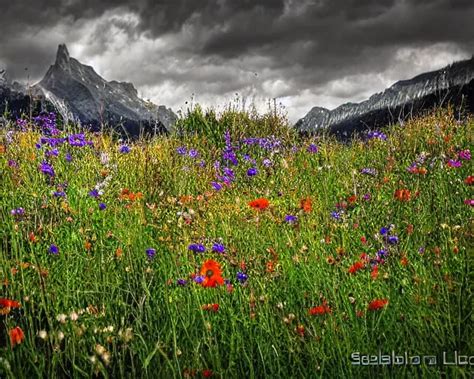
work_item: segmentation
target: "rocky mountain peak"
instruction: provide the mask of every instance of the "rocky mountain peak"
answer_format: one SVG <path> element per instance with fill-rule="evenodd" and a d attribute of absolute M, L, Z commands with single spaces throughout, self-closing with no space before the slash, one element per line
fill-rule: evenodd
<path fill-rule="evenodd" d="M 93 68 L 82 63 L 69 55 L 66 45 L 62 44 L 58 46 L 56 60 L 44 77 L 34 88 L 43 93 L 45 98 L 61 113 L 64 119 L 79 121 L 83 124 L 98 128 L 105 124 L 123 129 L 127 134 L 138 135 L 142 130 L 146 132 L 163 132 L 170 131 L 178 118 L 171 110 L 164 107 L 149 104 L 139 97 L 136 89 L 131 82 L 108 81 L 100 76 Z"/>
<path fill-rule="evenodd" d="M 0 69 L 0 85 L 2 85 L 2 86 L 7 84 L 8 83 L 6 71 L 5 69 Z"/>
<path fill-rule="evenodd" d="M 66 45 L 61 43 L 58 47 L 56 58 L 55 65 L 64 68 L 70 68 L 70 56 Z"/>

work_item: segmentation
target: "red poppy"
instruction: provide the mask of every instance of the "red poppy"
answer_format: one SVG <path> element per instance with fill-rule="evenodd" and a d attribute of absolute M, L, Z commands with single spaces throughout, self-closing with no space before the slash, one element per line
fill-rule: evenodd
<path fill-rule="evenodd" d="M 206 304 L 201 307 L 203 310 L 217 312 L 219 309 L 219 304 L 215 303 L 213 304 Z"/>
<path fill-rule="evenodd" d="M 355 204 L 357 200 L 357 196 L 355 195 L 353 195 L 351 196 L 346 200 L 351 204 Z"/>
<path fill-rule="evenodd" d="M 209 369 L 206 369 L 202 371 L 202 373 L 203 377 L 208 378 L 213 376 L 213 371 Z"/>
<path fill-rule="evenodd" d="M 216 287 L 216 285 L 220 285 L 224 284 L 224 280 L 222 276 L 222 271 L 219 263 L 211 259 L 207 259 L 204 263 L 201 268 L 200 274 L 205 278 L 202 283 L 203 287 Z"/>
<path fill-rule="evenodd" d="M 312 208 L 312 202 L 311 198 L 308 197 L 304 199 L 301 199 L 300 204 L 300 208 L 304 210 L 303 211 L 307 213 L 311 212 Z"/>
<path fill-rule="evenodd" d="M 400 261 L 401 265 L 403 266 L 407 266 L 409 262 L 407 257 L 405 256 L 403 256 Z"/>
<path fill-rule="evenodd" d="M 352 265 L 349 269 L 348 271 L 350 274 L 354 274 L 361 269 L 363 269 L 365 265 L 364 266 L 364 262 L 360 261 L 358 261 Z"/>
<path fill-rule="evenodd" d="M 309 309 L 309 314 L 312 315 L 322 315 L 330 313 L 332 313 L 332 311 L 325 301 L 324 301 L 322 305 L 313 307 Z"/>
<path fill-rule="evenodd" d="M 301 324 L 297 326 L 295 330 L 297 334 L 298 334 L 302 337 L 304 337 L 305 333 L 305 327 Z"/>
<path fill-rule="evenodd" d="M 368 310 L 373 311 L 379 310 L 385 307 L 388 303 L 388 299 L 375 299 L 371 301 L 368 306 Z"/>
<path fill-rule="evenodd" d="M 394 194 L 395 199 L 402 201 L 408 202 L 410 200 L 411 196 L 411 192 L 407 189 L 397 189 Z"/>
<path fill-rule="evenodd" d="M 362 236 L 360 239 L 360 240 L 362 244 L 366 244 L 367 242 L 367 240 L 365 236 Z"/>
<path fill-rule="evenodd" d="M 5 308 L 20 308 L 21 306 L 21 304 L 16 301 L 3 298 L 0 298 L 0 306 L 4 307 Z"/>
<path fill-rule="evenodd" d="M 258 210 L 262 210 L 266 209 L 270 205 L 269 201 L 265 198 L 260 198 L 249 202 L 248 205 L 253 208 Z"/>
<path fill-rule="evenodd" d="M 12 307 L 13 308 L 20 308 L 21 306 L 21 304 L 16 301 L 7 299 L 5 298 L 0 298 L 0 307 L 1 305 L 0 311 L 0 315 L 6 315 L 10 313 Z"/>
<path fill-rule="evenodd" d="M 17 344 L 21 344 L 25 338 L 24 333 L 20 327 L 15 327 L 9 331 L 9 334 L 11 346 L 13 349 Z"/>
<path fill-rule="evenodd" d="M 378 274 L 378 266 L 376 266 L 372 269 L 371 274 L 371 278 L 374 280 L 376 280 L 378 276 L 379 272 Z"/>
<path fill-rule="evenodd" d="M 472 185 L 474 182 L 474 176 L 471 175 L 467 177 L 464 181 L 464 183 L 468 185 Z"/>

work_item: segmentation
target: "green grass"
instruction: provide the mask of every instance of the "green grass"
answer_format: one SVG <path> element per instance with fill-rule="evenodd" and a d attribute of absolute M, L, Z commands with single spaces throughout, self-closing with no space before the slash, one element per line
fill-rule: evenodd
<path fill-rule="evenodd" d="M 107 135 L 87 135 L 94 145 L 74 148 L 65 143 L 58 147 L 59 157 L 48 157 L 57 175 L 52 180 L 38 169 L 47 148 L 35 149 L 41 133 L 34 126 L 19 132 L 12 124 L 0 132 L 0 262 L 1 298 L 19 301 L 22 307 L 0 317 L 0 377 L 145 377 L 160 378 L 203 377 L 206 368 L 220 378 L 247 377 L 473 377 L 474 366 L 352 366 L 351 353 L 381 354 L 441 355 L 443 351 L 474 356 L 472 275 L 472 208 L 463 201 L 472 198 L 472 187 L 463 181 L 473 172 L 468 159 L 458 168 L 448 167 L 447 162 L 472 145 L 472 121 L 458 123 L 449 112 L 441 111 L 390 129 L 387 140 L 354 141 L 344 145 L 324 136 L 308 141 L 285 128 L 286 122 L 279 114 L 260 115 L 229 110 L 220 115 L 197 108 L 179 121 L 178 135 L 134 142 L 128 155 L 119 152 L 120 144 Z M 281 145 L 271 152 L 254 145 L 240 145 L 234 183 L 216 192 L 210 183 L 217 180 L 213 162 L 221 160 L 227 129 L 234 145 L 244 138 L 274 135 Z M 388 255 L 373 280 L 369 263 L 354 275 L 347 272 L 364 251 L 372 258 L 387 244 L 378 231 L 392 224 L 399 243 L 388 246 Z M 208 289 L 192 281 L 206 258 L 218 261 L 231 284 Z M 25 340 L 12 349 L 7 333 L 17 325 L 24 331 Z M 406 169 L 424 152 L 426 174 L 413 174 Z M 261 212 L 251 208 L 247 202 L 265 196 L 271 205 Z M 326 301 L 332 313 L 311 316 L 308 310 Z M 375 299 L 388 299 L 388 304 L 380 310 L 368 311 L 368 303 Z M 87 194 L 107 177 L 107 184 L 98 200 Z M 246 153 L 257 162 L 258 175 L 249 178 L 246 172 L 253 165 L 243 158 Z M 199 158 L 178 155 L 176 148 L 198 149 Z M 201 254 L 187 250 L 190 243 L 204 243 L 208 252 Z M 409 189 L 410 201 L 400 201 L 394 196 L 396 189 Z M 143 195 L 132 201 L 120 197 L 124 188 Z M 212 243 L 220 241 L 226 246 L 226 254 L 211 252 Z M 312 202 L 311 212 L 302 211 L 299 202 L 308 197 Z M 244 264 L 248 280 L 244 285 L 235 279 Z M 202 305 L 219 303 L 218 312 L 202 310 Z M 287 213 L 299 217 L 296 225 L 284 222 Z M 25 216 L 15 217 L 9 211 L 23 206 Z M 375 168 L 376 176 L 360 174 L 362 168 Z M 48 253 L 51 243 L 60 247 L 58 256 Z M 147 258 L 146 248 L 157 249 L 154 259 Z M 66 198 L 54 198 L 52 191 L 65 191 Z M 306 151 L 311 142 L 318 146 L 317 154 Z M 187 286 L 177 286 L 177 279 L 187 279 Z M 330 214 L 343 208 L 338 221 Z M 273 163 L 268 168 L 261 162 L 267 157 Z M 106 203 L 107 209 L 99 211 L 98 202 Z M 108 162 L 101 161 L 102 152 L 108 155 Z M 65 158 L 67 151 L 73 156 L 70 163 Z M 59 315 L 67 315 L 63 323 L 57 320 Z M 353 204 L 347 199 L 354 194 L 357 198 Z"/>

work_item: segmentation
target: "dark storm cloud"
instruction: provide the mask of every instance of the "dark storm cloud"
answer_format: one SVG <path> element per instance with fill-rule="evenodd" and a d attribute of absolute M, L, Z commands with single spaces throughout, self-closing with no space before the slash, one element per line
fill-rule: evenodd
<path fill-rule="evenodd" d="M 302 109 L 317 101 L 334 106 L 339 102 L 358 99 L 399 79 L 449 62 L 456 58 L 470 56 L 474 50 L 474 1 L 466 0 L 213 0 L 206 1 L 186 0 L 52 0 L 10 1 L 0 0 L 0 66 L 6 66 L 11 76 L 24 80 L 27 75 L 38 80 L 53 61 L 57 44 L 66 42 L 83 62 L 95 66 L 106 78 L 132 81 L 148 95 L 166 99 L 176 104 L 178 96 L 200 93 L 207 99 L 238 92 L 254 96 L 291 98 Z M 179 88 L 172 94 L 165 94 L 173 88 Z"/>

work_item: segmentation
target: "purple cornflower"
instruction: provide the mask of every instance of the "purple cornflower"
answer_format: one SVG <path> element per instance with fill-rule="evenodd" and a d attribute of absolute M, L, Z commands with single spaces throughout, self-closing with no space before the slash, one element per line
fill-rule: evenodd
<path fill-rule="evenodd" d="M 119 149 L 120 153 L 125 154 L 129 153 L 131 149 L 130 148 L 130 147 L 126 145 L 121 145 Z"/>
<path fill-rule="evenodd" d="M 49 251 L 49 253 L 56 255 L 59 253 L 59 249 L 55 244 L 51 244 L 48 251 Z"/>
<path fill-rule="evenodd" d="M 225 246 L 222 244 L 218 243 L 214 243 L 212 249 L 213 252 L 220 253 L 224 253 L 225 251 Z"/>
<path fill-rule="evenodd" d="M 419 248 L 418 251 L 421 255 L 422 254 L 425 252 L 425 246 L 424 248 L 423 246 Z"/>
<path fill-rule="evenodd" d="M 386 134 L 383 133 L 379 131 L 372 131 L 368 133 L 367 136 L 368 139 L 375 139 L 386 140 L 387 138 Z"/>
<path fill-rule="evenodd" d="M 318 148 L 316 144 L 312 143 L 307 147 L 307 152 L 312 153 L 316 153 L 318 152 Z"/>
<path fill-rule="evenodd" d="M 204 253 L 206 250 L 205 246 L 204 246 L 201 244 L 191 244 L 188 246 L 188 250 L 192 251 L 196 253 Z"/>
<path fill-rule="evenodd" d="M 247 170 L 247 176 L 251 177 L 257 175 L 258 171 L 257 168 L 253 167 Z"/>
<path fill-rule="evenodd" d="M 466 150 L 463 150 L 458 153 L 458 157 L 463 160 L 470 160 L 471 158 L 471 154 L 469 149 L 464 149 Z"/>
<path fill-rule="evenodd" d="M 364 194 L 363 198 L 365 201 L 369 201 L 371 198 L 371 197 L 370 193 L 365 193 L 367 194 Z"/>
<path fill-rule="evenodd" d="M 20 207 L 21 208 L 13 209 L 11 210 L 11 214 L 14 216 L 23 216 L 25 212 L 24 208 Z"/>
<path fill-rule="evenodd" d="M 39 167 L 41 171 L 42 172 L 46 175 L 51 176 L 49 177 L 54 177 L 55 175 L 54 169 L 52 165 L 50 165 L 47 161 L 43 161 Z"/>
<path fill-rule="evenodd" d="M 177 154 L 182 156 L 187 154 L 187 150 L 185 146 L 181 146 L 176 149 Z"/>
<path fill-rule="evenodd" d="M 284 221 L 290 224 L 293 224 L 297 222 L 298 219 L 297 216 L 291 215 L 286 215 L 284 220 L 286 220 Z"/>
<path fill-rule="evenodd" d="M 65 158 L 65 159 L 67 162 L 71 162 L 72 161 L 72 157 L 70 153 L 66 153 Z"/>
<path fill-rule="evenodd" d="M 341 213 L 336 211 L 332 211 L 334 212 L 331 212 L 331 217 L 335 219 L 335 220 L 339 220 L 341 216 Z"/>
<path fill-rule="evenodd" d="M 101 211 L 106 209 L 106 204 L 101 202 L 100 204 L 99 202 L 99 210 L 101 210 Z"/>
<path fill-rule="evenodd" d="M 201 284 L 204 280 L 204 276 L 198 275 L 200 276 L 196 276 L 194 279 L 194 282 L 198 284 Z"/>
<path fill-rule="evenodd" d="M 389 244 L 394 245 L 398 243 L 399 241 L 399 240 L 398 236 L 392 235 L 390 236 L 388 236 L 388 242 Z"/>
<path fill-rule="evenodd" d="M 100 195 L 98 190 L 94 188 L 94 189 L 89 192 L 89 196 L 93 197 L 94 198 L 98 198 Z"/>
<path fill-rule="evenodd" d="M 374 168 L 364 168 L 362 169 L 361 169 L 360 173 L 363 174 L 372 176 L 376 176 L 377 174 L 377 170 Z"/>
<path fill-rule="evenodd" d="M 147 250 L 146 248 L 146 253 L 149 259 L 153 259 L 154 258 L 156 254 L 156 250 L 153 248 L 148 248 Z"/>
<path fill-rule="evenodd" d="M 457 160 L 450 159 L 447 164 L 450 167 L 454 168 L 458 168 L 462 166 L 462 162 Z"/>
<path fill-rule="evenodd" d="M 68 137 L 68 143 L 72 146 L 78 147 L 82 147 L 86 145 L 85 135 L 82 133 L 78 133 L 80 134 L 73 134 Z"/>
<path fill-rule="evenodd" d="M 66 195 L 64 191 L 55 191 L 54 193 L 53 191 L 53 196 L 56 197 L 65 197 Z"/>
<path fill-rule="evenodd" d="M 8 160 L 8 166 L 12 168 L 18 168 L 18 163 L 14 160 L 10 160 L 12 159 Z"/>
<path fill-rule="evenodd" d="M 387 250 L 386 249 L 382 249 L 377 252 L 377 257 L 381 259 L 386 257 L 387 253 Z"/>
<path fill-rule="evenodd" d="M 45 157 L 49 157 L 53 156 L 57 157 L 59 154 L 59 153 L 58 149 L 55 149 L 51 150 L 46 150 L 45 153 Z"/>
<path fill-rule="evenodd" d="M 190 149 L 188 153 L 189 157 L 193 158 L 193 159 L 198 157 L 199 156 L 199 152 L 195 149 Z"/>
<path fill-rule="evenodd" d="M 187 280 L 180 278 L 182 279 L 178 279 L 176 283 L 179 286 L 186 286 L 187 284 Z"/>
<path fill-rule="evenodd" d="M 263 160 L 262 163 L 265 167 L 270 167 L 274 164 L 273 163 L 270 159 L 267 158 Z"/>
<path fill-rule="evenodd" d="M 211 184 L 214 189 L 214 190 L 218 191 L 222 189 L 222 185 L 220 183 L 216 182 L 211 182 Z"/>
<path fill-rule="evenodd" d="M 249 276 L 245 273 L 240 271 L 238 272 L 237 272 L 236 276 L 237 280 L 241 283 L 245 283 L 247 281 L 248 277 Z"/>

